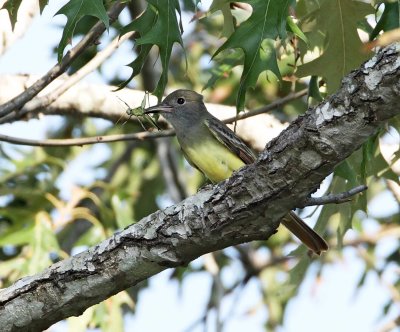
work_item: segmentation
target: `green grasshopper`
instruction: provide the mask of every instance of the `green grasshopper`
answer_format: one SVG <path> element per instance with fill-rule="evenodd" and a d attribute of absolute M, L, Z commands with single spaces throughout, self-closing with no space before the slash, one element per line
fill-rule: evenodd
<path fill-rule="evenodd" d="M 146 107 L 146 96 L 147 98 L 147 104 L 150 104 L 149 99 L 149 93 L 145 90 L 145 94 L 141 104 L 141 106 L 135 108 L 131 108 L 127 103 L 120 98 L 119 97 L 117 98 L 127 106 L 126 114 L 130 117 L 121 125 L 124 125 L 132 116 L 136 116 L 140 124 L 145 131 L 147 131 L 147 130 L 143 123 L 140 119 L 140 117 L 143 117 L 155 127 L 159 130 L 160 130 L 159 126 L 156 123 L 152 117 L 146 114 L 144 114 L 144 111 Z M 122 117 L 122 115 L 118 120 L 116 124 L 118 124 Z"/>

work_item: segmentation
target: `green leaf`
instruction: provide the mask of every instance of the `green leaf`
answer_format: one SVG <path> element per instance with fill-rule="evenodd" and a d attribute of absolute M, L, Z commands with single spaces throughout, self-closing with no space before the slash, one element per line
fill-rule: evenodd
<path fill-rule="evenodd" d="M 181 18 L 178 23 L 176 12 L 181 15 L 179 3 L 177 0 L 166 0 L 162 1 L 156 0 L 146 0 L 158 10 L 158 18 L 154 26 L 148 33 L 137 40 L 138 45 L 154 44 L 158 46 L 162 68 L 162 73 L 156 87 L 154 93 L 160 101 L 163 95 L 168 79 L 168 74 L 169 60 L 171 55 L 173 44 L 176 42 L 180 44 L 183 49 L 183 43 L 181 35 L 183 31 L 182 27 Z"/>
<path fill-rule="evenodd" d="M 347 159 L 342 162 L 335 168 L 334 175 L 337 176 L 341 177 L 343 179 L 347 180 L 350 185 L 354 187 L 357 183 L 357 173 L 354 168 L 351 164 L 348 159 Z"/>
<path fill-rule="evenodd" d="M 157 10 L 152 6 L 149 5 L 143 14 L 133 21 L 124 27 L 121 31 L 121 36 L 128 32 L 135 31 L 139 33 L 141 37 L 145 35 L 153 28 L 158 18 Z M 146 45 L 141 45 L 137 56 L 135 60 L 131 62 L 128 66 L 132 68 L 132 72 L 129 78 L 124 82 L 119 85 L 117 90 L 124 88 L 132 79 L 140 73 L 148 55 L 150 51 L 153 46 L 151 43 Z"/>
<path fill-rule="evenodd" d="M 19 224 L 18 226 L 19 230 L 14 227 L 10 228 L 6 233 L 2 234 L 1 233 L 0 242 L 0 246 L 11 245 L 17 246 L 28 243 L 31 241 L 33 233 L 33 225 L 26 226 L 21 228 Z"/>
<path fill-rule="evenodd" d="M 365 32 L 369 35 L 372 33 L 373 29 L 373 28 L 369 22 L 367 18 L 365 18 L 358 22 L 357 21 L 357 25 L 358 29 Z"/>
<path fill-rule="evenodd" d="M 119 196 L 117 195 L 113 195 L 111 199 L 112 208 L 113 208 L 116 217 L 116 221 L 118 226 L 118 228 L 122 229 L 128 226 L 133 223 L 133 215 L 132 206 L 126 201 L 121 200 Z"/>
<path fill-rule="evenodd" d="M 296 290 L 303 280 L 308 269 L 311 263 L 312 262 L 308 256 L 304 254 L 305 250 L 305 249 L 301 248 L 302 250 L 302 255 L 298 263 L 290 270 L 288 284 L 284 286 L 292 289 L 295 294 Z"/>
<path fill-rule="evenodd" d="M 198 6 L 201 1 L 202 0 L 182 0 L 182 7 L 183 11 L 186 11 L 191 12 L 189 11 L 195 12 L 197 10 Z"/>
<path fill-rule="evenodd" d="M 27 267 L 26 261 L 26 257 L 17 256 L 15 258 L 3 261 L 4 260 L 0 260 L 0 268 L 2 279 L 2 287 L 8 286 L 15 282 L 18 279 L 26 276 L 28 272 Z"/>
<path fill-rule="evenodd" d="M 309 105 L 311 105 L 316 104 L 312 101 L 320 102 L 324 99 L 323 98 L 320 92 L 319 87 L 318 77 L 316 76 L 312 76 L 308 87 L 308 93 Z"/>
<path fill-rule="evenodd" d="M 345 186 L 341 186 L 340 182 L 335 182 L 336 189 L 332 187 L 334 190 L 346 191 L 357 186 L 361 184 L 367 184 L 368 170 L 367 171 L 368 163 L 367 161 L 366 163 L 364 147 L 355 152 L 349 157 L 335 168 L 334 175 L 334 181 L 340 181 L 345 180 Z M 366 193 L 356 195 L 356 196 L 352 198 L 351 203 L 351 216 L 358 210 L 366 211 L 367 207 L 367 197 Z M 333 191 L 338 192 L 340 191 Z"/>
<path fill-rule="evenodd" d="M 36 217 L 34 228 L 34 232 L 33 236 L 31 240 L 31 259 L 26 263 L 29 264 L 28 270 L 30 274 L 34 274 L 41 271 L 52 263 L 49 254 L 53 252 L 59 253 L 60 249 L 55 234 L 53 230 L 51 221 L 50 217 L 47 213 L 43 212 L 39 212 Z"/>
<path fill-rule="evenodd" d="M 7 0 L 0 9 L 5 9 L 8 11 L 12 28 L 13 30 L 15 27 L 15 26 L 17 19 L 18 10 L 21 4 L 22 0 Z"/>
<path fill-rule="evenodd" d="M 70 41 L 73 36 L 77 23 L 85 16 L 93 16 L 97 18 L 103 22 L 107 29 L 109 28 L 109 19 L 105 8 L 102 0 L 93 0 L 89 1 L 81 0 L 70 0 L 67 4 L 60 9 L 55 15 L 64 14 L 67 18 L 67 22 L 64 28 L 63 34 L 57 50 L 58 56 L 58 61 L 60 62 L 63 56 L 63 52 L 66 46 Z"/>
<path fill-rule="evenodd" d="M 244 54 L 244 67 L 240 82 L 236 106 L 238 111 L 243 111 L 245 102 L 245 93 L 250 87 L 254 87 L 260 74 L 266 70 L 270 71 L 280 79 L 280 74 L 277 63 L 274 45 L 274 41 L 278 36 L 282 39 L 286 38 L 286 21 L 289 6 L 294 4 L 294 0 L 277 1 L 279 0 L 246 0 L 245 2 L 251 5 L 253 10 L 251 15 L 246 21 L 241 24 L 222 46 L 214 53 L 213 58 L 226 49 L 241 49 Z"/>
<path fill-rule="evenodd" d="M 380 150 L 379 139 L 380 132 L 377 132 L 374 136 L 369 138 L 362 146 L 363 155 L 361 165 L 361 173 L 364 179 L 370 176 L 374 176 L 381 177 L 392 180 L 398 183 L 399 179 L 397 174 L 391 169 L 390 165 L 384 158 Z M 365 179 L 363 183 L 366 183 Z"/>
<path fill-rule="evenodd" d="M 348 230 L 352 228 L 352 220 L 353 212 L 354 212 L 351 206 L 351 204 L 342 204 L 340 208 L 339 210 L 338 208 L 339 218 L 339 225 L 337 229 L 337 234 L 338 246 L 340 249 L 343 245 L 343 240 L 344 236 Z"/>
<path fill-rule="evenodd" d="M 320 8 L 320 0 L 297 0 L 296 3 L 296 16 L 299 17 L 304 17 L 310 13 L 314 12 L 316 9 Z"/>
<path fill-rule="evenodd" d="M 396 132 L 400 132 L 400 121 L 399 117 L 395 117 L 393 118 L 387 123 L 395 129 L 398 131 Z"/>
<path fill-rule="evenodd" d="M 99 225 L 94 225 L 91 227 L 84 233 L 74 242 L 74 246 L 89 246 L 87 247 L 93 246 L 99 243 L 105 239 L 106 238 L 104 228 Z"/>
<path fill-rule="evenodd" d="M 287 16 L 286 20 L 288 27 L 296 36 L 302 40 L 308 45 L 309 43 L 308 39 L 301 29 L 299 27 L 293 20 L 290 16 Z"/>
<path fill-rule="evenodd" d="M 97 306 L 93 306 L 86 309 L 83 314 L 78 317 L 69 317 L 67 320 L 68 325 L 68 329 L 69 331 L 80 332 L 85 332 L 89 329 L 86 328 L 90 325 L 90 323 L 93 318 L 93 314 L 96 307 Z"/>
<path fill-rule="evenodd" d="M 234 31 L 234 18 L 230 7 L 230 3 L 225 0 L 213 0 L 213 1 L 210 7 L 209 11 L 211 14 L 215 12 L 220 10 L 221 11 L 224 18 L 223 28 L 222 31 L 221 35 L 225 37 L 227 37 L 231 36 Z"/>
<path fill-rule="evenodd" d="M 337 235 L 338 245 L 341 246 L 343 238 L 348 229 L 352 228 L 352 212 L 353 212 L 351 207 L 352 203 L 349 202 L 338 205 L 331 204 L 323 206 L 323 208 L 315 226 L 315 230 L 319 232 L 326 231 L 329 224 L 338 224 Z M 330 185 L 328 191 L 330 193 L 339 193 L 345 191 L 355 186 L 349 184 L 350 182 L 343 177 L 335 176 Z M 352 174 L 349 178 L 353 178 Z M 337 171 L 335 168 L 335 175 Z"/>
<path fill-rule="evenodd" d="M 384 10 L 380 18 L 372 32 L 370 36 L 370 40 L 372 40 L 382 31 L 388 31 L 400 27 L 400 0 L 390 2 L 386 2 L 384 6 Z"/>
<path fill-rule="evenodd" d="M 373 161 L 371 162 L 369 170 L 369 174 L 372 175 L 390 180 L 392 180 L 397 183 L 399 182 L 399 177 L 391 168 L 380 152 L 380 148 L 378 146 L 376 155 Z"/>
<path fill-rule="evenodd" d="M 314 60 L 298 67 L 296 74 L 298 77 L 302 77 L 312 75 L 317 75 L 326 79 L 328 94 L 332 93 L 338 89 L 342 78 L 353 69 L 360 65 L 370 55 L 362 51 L 362 43 L 357 32 L 357 21 L 361 20 L 367 15 L 373 12 L 373 6 L 362 2 L 349 0 L 324 0 L 318 9 L 308 16 L 308 21 L 316 20 L 316 29 L 325 34 L 326 38 L 326 46 L 321 56 Z"/>
<path fill-rule="evenodd" d="M 210 71 L 211 72 L 211 76 L 203 88 L 203 90 L 204 90 L 210 87 L 213 87 L 218 79 L 229 76 L 232 71 L 233 67 L 234 67 L 240 64 L 243 60 L 243 54 L 238 52 L 232 52 L 224 57 L 223 61 L 222 61 L 214 66 Z"/>
<path fill-rule="evenodd" d="M 125 290 L 109 298 L 105 301 L 94 306 L 94 311 L 92 315 L 91 325 L 93 325 L 99 328 L 99 330 L 107 332 L 124 332 L 124 322 L 123 318 L 124 310 L 128 308 L 133 309 L 134 303 Z"/>
<path fill-rule="evenodd" d="M 155 0 L 146 0 L 150 4 L 144 14 L 125 28 L 129 31 L 138 31 L 141 37 L 136 40 L 136 44 L 142 46 L 141 50 L 137 58 L 129 65 L 133 70 L 131 77 L 118 88 L 125 86 L 135 76 L 139 73 L 149 52 L 153 45 L 157 45 L 159 49 L 160 59 L 162 67 L 162 72 L 156 88 L 153 93 L 160 101 L 168 81 L 168 72 L 169 62 L 172 50 L 173 44 L 178 43 L 183 47 L 183 43 L 181 35 L 183 31 L 182 27 L 181 18 L 177 18 L 176 12 L 181 16 L 180 6 L 178 0 L 167 0 L 163 1 Z"/>
<path fill-rule="evenodd" d="M 378 140 L 378 132 L 377 134 L 372 137 L 371 137 L 363 144 L 362 149 L 362 158 L 360 166 L 360 172 L 361 178 L 363 183 L 366 184 L 366 180 L 369 174 L 371 174 L 371 165 L 373 164 L 374 160 L 374 156 L 377 148 Z"/>

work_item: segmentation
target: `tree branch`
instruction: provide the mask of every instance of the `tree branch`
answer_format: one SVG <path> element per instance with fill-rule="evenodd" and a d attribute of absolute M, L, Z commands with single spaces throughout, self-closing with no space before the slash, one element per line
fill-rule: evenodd
<path fill-rule="evenodd" d="M 364 191 L 368 189 L 369 188 L 365 185 L 361 185 L 344 192 L 337 194 L 331 194 L 320 197 L 309 197 L 304 203 L 303 207 L 308 206 L 322 205 L 334 203 L 334 204 L 338 204 L 347 202 L 351 201 L 351 197 Z"/>
<path fill-rule="evenodd" d="M 224 120 L 224 123 L 232 123 L 238 120 L 246 119 L 247 118 L 262 114 L 267 113 L 284 105 L 289 102 L 300 98 L 308 94 L 308 89 L 303 89 L 303 90 L 296 92 L 291 93 L 288 95 L 280 99 L 274 101 L 269 104 L 254 110 L 248 112 L 244 112 L 232 117 L 228 118 Z"/>
<path fill-rule="evenodd" d="M 143 98 L 144 92 L 139 90 L 135 90 L 126 88 L 116 92 L 112 92 L 118 87 L 109 85 L 80 82 L 72 87 L 46 108 L 33 111 L 25 117 L 28 119 L 40 115 L 56 115 L 88 117 L 95 117 L 104 119 L 115 122 L 124 114 L 126 107 L 118 100 L 117 96 L 124 100 L 133 107 L 139 106 Z M 5 88 L 0 89 L 0 103 L 5 103 L 14 96 L 22 93 L 39 78 L 33 75 L 0 75 L 0 85 Z M 42 91 L 37 98 L 39 98 L 50 93 L 55 90 L 60 86 L 64 85 L 68 78 L 64 75 L 55 80 Z M 152 100 L 156 103 L 156 97 Z M 83 94 L 86 98 L 81 98 Z M 11 124 L 11 121 L 6 122 Z"/>
<path fill-rule="evenodd" d="M 300 206 L 319 185 L 322 180 L 333 171 L 334 167 L 356 150 L 386 121 L 399 113 L 397 106 L 400 101 L 400 43 L 382 50 L 358 70 L 354 71 L 344 79 L 341 89 L 336 93 L 295 121 L 277 138 L 270 142 L 255 163 L 244 167 L 227 180 L 216 185 L 209 190 L 204 190 L 178 204 L 154 213 L 121 231 L 96 246 L 68 259 L 55 264 L 35 276 L 23 278 L 13 285 L 0 291 L 0 331 L 37 331 L 45 329 L 55 322 L 72 315 L 79 315 L 88 307 L 167 268 L 187 264 L 200 255 L 230 246 L 254 240 L 266 239 L 274 233 L 279 223 L 279 219 L 296 206 Z"/>
<path fill-rule="evenodd" d="M 65 139 L 54 139 L 36 140 L 21 138 L 13 137 L 6 135 L 0 134 L 0 141 L 6 142 L 18 145 L 37 146 L 45 147 L 56 146 L 80 146 L 93 144 L 100 143 L 107 143 L 121 141 L 130 141 L 150 139 L 173 136 L 176 133 L 172 130 L 165 130 L 161 132 L 144 132 L 129 134 L 120 134 L 101 136 L 79 138 Z"/>
<path fill-rule="evenodd" d="M 42 109 L 50 105 L 69 89 L 86 76 L 92 72 L 102 64 L 121 44 L 132 36 L 134 32 L 130 32 L 123 35 L 122 37 L 118 36 L 103 50 L 99 52 L 86 64 L 75 73 L 67 78 L 57 87 L 52 91 L 43 96 L 35 98 L 27 103 L 18 112 L 14 112 L 7 115 L 0 119 L 0 124 L 5 123 L 12 122 L 22 117 L 29 112 L 34 112 L 40 109 Z"/>
<path fill-rule="evenodd" d="M 0 106 L 0 117 L 3 117 L 12 112 L 18 113 L 18 111 L 23 105 L 34 97 L 50 83 L 64 72 L 69 66 L 85 49 L 93 44 L 105 30 L 106 28 L 102 22 L 98 22 L 93 27 L 81 40 L 78 44 L 69 51 L 63 58 L 60 63 L 58 63 L 48 72 L 31 86 L 22 93 Z M 110 23 L 114 22 L 125 6 L 126 5 L 117 0 L 108 13 L 110 19 Z"/>

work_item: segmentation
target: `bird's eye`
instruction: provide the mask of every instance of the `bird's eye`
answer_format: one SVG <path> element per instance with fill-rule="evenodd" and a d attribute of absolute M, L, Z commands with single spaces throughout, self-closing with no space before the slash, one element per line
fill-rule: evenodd
<path fill-rule="evenodd" d="M 177 99 L 177 103 L 181 105 L 183 105 L 185 103 L 185 99 L 181 97 Z"/>

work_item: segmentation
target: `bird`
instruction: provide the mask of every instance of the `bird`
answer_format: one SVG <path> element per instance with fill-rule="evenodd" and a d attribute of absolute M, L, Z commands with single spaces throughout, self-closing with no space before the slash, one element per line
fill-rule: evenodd
<path fill-rule="evenodd" d="M 145 110 L 145 114 L 159 113 L 169 122 L 174 129 L 183 154 L 189 164 L 200 171 L 213 183 L 217 183 L 230 177 L 233 172 L 248 164 L 255 162 L 256 157 L 253 151 L 228 127 L 218 119 L 209 113 L 203 101 L 203 96 L 195 91 L 184 89 L 180 89 L 171 93 L 160 103 Z M 282 218 L 281 223 L 288 229 L 312 251 L 317 254 L 328 250 L 328 243 L 320 236 L 299 217 L 292 210 Z"/>

